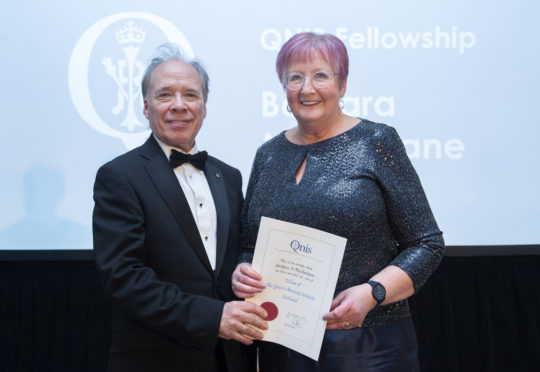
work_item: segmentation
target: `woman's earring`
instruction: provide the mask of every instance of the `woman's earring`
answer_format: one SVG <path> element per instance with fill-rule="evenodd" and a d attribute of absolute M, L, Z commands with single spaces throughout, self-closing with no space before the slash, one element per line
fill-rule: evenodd
<path fill-rule="evenodd" d="M 342 112 L 343 108 L 344 110 L 345 104 L 343 99 L 340 99 L 339 104 L 339 108 Z"/>
<path fill-rule="evenodd" d="M 287 111 L 290 113 L 292 113 L 292 110 L 291 110 L 289 105 L 287 105 Z"/>

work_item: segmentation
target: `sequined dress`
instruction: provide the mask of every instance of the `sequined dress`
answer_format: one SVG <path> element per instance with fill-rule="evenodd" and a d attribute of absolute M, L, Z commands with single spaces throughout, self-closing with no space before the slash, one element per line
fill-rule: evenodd
<path fill-rule="evenodd" d="M 356 126 L 341 134 L 323 141 L 307 145 L 298 145 L 287 140 L 283 132 L 262 145 L 258 150 L 253 164 L 242 215 L 242 243 L 240 261 L 251 262 L 260 220 L 264 216 L 312 227 L 348 238 L 336 288 L 335 295 L 352 286 L 367 282 L 369 278 L 389 265 L 395 265 L 404 270 L 412 279 L 415 290 L 419 289 L 438 265 L 444 253 L 444 243 L 417 175 L 406 153 L 402 142 L 394 128 L 362 119 Z M 389 324 L 393 321 L 410 316 L 407 299 L 395 303 L 377 307 L 368 313 L 362 326 L 366 327 Z M 306 157 L 306 169 L 300 182 L 296 185 L 295 172 Z"/>

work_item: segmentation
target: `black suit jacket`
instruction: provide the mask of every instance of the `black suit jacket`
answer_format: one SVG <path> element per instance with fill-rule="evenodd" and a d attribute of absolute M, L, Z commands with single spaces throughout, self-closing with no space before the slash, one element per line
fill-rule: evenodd
<path fill-rule="evenodd" d="M 211 371 L 224 302 L 234 298 L 230 284 L 231 276 L 236 264 L 239 242 L 239 219 L 243 200 L 240 172 L 215 158 L 209 156 L 205 172 L 213 197 L 217 214 L 217 234 L 216 271 L 212 270 L 189 206 L 177 179 L 157 141 L 151 135 L 145 144 L 105 164 L 98 170 L 94 187 L 93 236 L 97 270 L 106 294 L 112 298 L 113 312 L 113 332 L 109 359 L 109 371 Z M 244 346 L 234 341 L 222 341 L 229 371 L 244 371 L 248 363 Z"/>

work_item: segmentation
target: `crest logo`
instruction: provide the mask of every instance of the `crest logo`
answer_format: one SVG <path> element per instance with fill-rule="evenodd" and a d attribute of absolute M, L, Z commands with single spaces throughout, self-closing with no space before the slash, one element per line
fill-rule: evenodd
<path fill-rule="evenodd" d="M 140 85 L 146 62 L 157 45 L 167 41 L 178 44 L 188 58 L 193 58 L 193 52 L 189 43 L 181 31 L 166 19 L 152 14 L 139 12 L 130 12 L 112 15 L 102 19 L 88 28 L 75 45 L 70 59 L 68 75 L 69 90 L 75 108 L 86 123 L 99 132 L 112 137 L 120 138 L 128 150 L 138 146 L 147 138 L 150 132 L 147 122 L 142 113 L 143 101 Z"/>

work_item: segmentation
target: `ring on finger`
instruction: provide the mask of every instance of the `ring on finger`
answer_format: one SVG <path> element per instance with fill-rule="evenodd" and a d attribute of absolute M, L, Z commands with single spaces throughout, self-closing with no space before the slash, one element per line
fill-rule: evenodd
<path fill-rule="evenodd" d="M 348 328 L 351 327 L 351 323 L 347 321 L 343 323 L 344 328 Z"/>
<path fill-rule="evenodd" d="M 243 326 L 240 332 L 241 334 L 245 331 L 246 327 L 246 325 L 247 324 L 243 323 L 242 322 Z"/>

